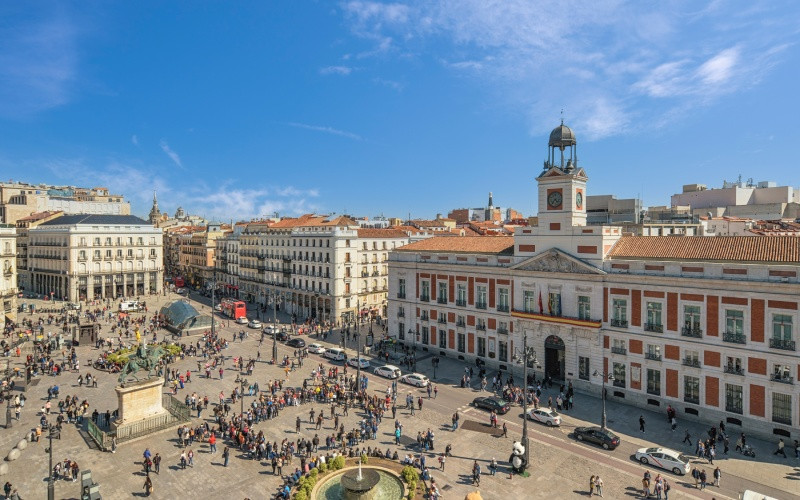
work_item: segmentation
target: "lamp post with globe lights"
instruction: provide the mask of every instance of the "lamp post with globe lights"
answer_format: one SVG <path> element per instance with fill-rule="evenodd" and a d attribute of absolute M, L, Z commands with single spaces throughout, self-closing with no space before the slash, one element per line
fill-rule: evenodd
<path fill-rule="evenodd" d="M 605 430 L 607 425 L 606 402 L 606 389 L 605 387 L 606 381 L 612 382 L 614 379 L 613 374 L 605 372 L 600 373 L 599 371 L 595 370 L 592 376 L 602 376 L 602 391 L 601 395 L 602 403 L 601 429 Z"/>
<path fill-rule="evenodd" d="M 515 349 L 515 354 L 514 359 L 517 363 L 521 363 L 523 367 L 523 417 L 522 444 L 525 450 L 524 459 L 524 468 L 527 468 L 530 461 L 530 450 L 527 425 L 528 418 L 527 409 L 528 392 L 527 383 L 527 368 L 530 361 L 534 366 L 538 363 L 536 351 L 532 347 L 528 347 L 527 342 L 527 334 L 523 332 L 523 345 L 522 349 Z"/>

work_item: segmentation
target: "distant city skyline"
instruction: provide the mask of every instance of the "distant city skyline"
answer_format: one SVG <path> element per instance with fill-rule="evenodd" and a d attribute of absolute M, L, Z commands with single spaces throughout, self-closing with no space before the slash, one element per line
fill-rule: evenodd
<path fill-rule="evenodd" d="M 130 200 L 133 214 L 146 217 L 156 189 L 161 210 L 172 214 L 178 206 L 214 221 L 242 220 L 275 214 L 294 216 L 308 212 L 426 218 L 457 208 L 482 206 L 491 190 L 497 205 L 536 215 L 535 178 L 541 170 L 549 132 L 562 118 L 577 134 L 580 163 L 590 176 L 588 193 L 642 199 L 644 206 L 663 205 L 686 184 L 699 183 L 716 188 L 739 177 L 798 187 L 795 144 L 800 143 L 796 91 L 800 5 L 793 2 L 724 3 L 680 2 L 663 6 L 628 2 L 595 2 L 589 7 L 561 2 L 508 1 L 496 5 L 475 0 L 456 3 L 347 1 L 336 3 L 251 4 L 234 9 L 224 4 L 84 4 L 79 2 L 2 5 L 0 64 L 0 167 L 4 180 L 106 187 Z"/>

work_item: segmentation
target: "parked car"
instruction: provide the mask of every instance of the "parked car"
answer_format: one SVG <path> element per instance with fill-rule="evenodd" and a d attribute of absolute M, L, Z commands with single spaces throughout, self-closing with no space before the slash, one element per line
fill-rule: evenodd
<path fill-rule="evenodd" d="M 248 324 L 248 319 L 245 317 L 241 317 L 236 319 L 236 323 L 239 324 Z"/>
<path fill-rule="evenodd" d="M 684 475 L 690 472 L 690 458 L 677 451 L 666 448 L 640 448 L 635 455 L 636 459 L 645 465 L 649 464 L 672 472 L 677 475 Z"/>
<path fill-rule="evenodd" d="M 360 365 L 361 369 L 365 369 L 370 367 L 370 363 L 367 359 L 358 357 L 360 358 L 352 358 L 348 359 L 347 364 L 350 366 L 354 367 L 358 367 L 360 363 Z"/>
<path fill-rule="evenodd" d="M 304 340 L 300 338 L 292 338 L 285 344 L 288 346 L 294 348 L 302 348 L 306 346 L 305 340 Z"/>
<path fill-rule="evenodd" d="M 248 323 L 248 327 L 250 328 L 257 329 L 262 327 L 261 322 L 257 319 L 253 319 Z"/>
<path fill-rule="evenodd" d="M 326 350 L 326 348 L 319 344 L 315 343 L 310 343 L 307 348 L 308 352 L 314 353 L 317 354 L 324 354 Z"/>
<path fill-rule="evenodd" d="M 343 350 L 338 348 L 330 348 L 324 353 L 324 357 L 325 357 L 334 361 L 345 361 L 346 356 Z"/>
<path fill-rule="evenodd" d="M 575 436 L 578 441 L 585 441 L 600 445 L 603 449 L 611 450 L 615 449 L 620 443 L 620 438 L 614 433 L 607 429 L 604 430 L 599 427 L 577 427 L 574 431 Z"/>
<path fill-rule="evenodd" d="M 510 409 L 510 404 L 506 401 L 500 398 L 494 397 L 478 397 L 473 400 L 472 405 L 477 408 L 485 409 L 490 411 L 494 411 L 498 414 L 506 414 Z"/>
<path fill-rule="evenodd" d="M 561 417 L 556 411 L 545 408 L 539 408 L 537 409 L 529 409 L 527 415 L 529 420 L 535 421 L 550 426 L 559 426 L 561 422 Z"/>
<path fill-rule="evenodd" d="M 277 341 L 283 342 L 287 341 L 291 338 L 290 337 L 288 333 L 284 331 L 280 331 L 275 333 L 274 336 L 275 337 Z"/>
<path fill-rule="evenodd" d="M 417 373 L 413 373 L 401 376 L 399 380 L 407 384 L 412 385 L 419 387 L 426 387 L 429 383 L 429 379 L 425 376 L 421 374 Z"/>
<path fill-rule="evenodd" d="M 214 306 L 214 310 L 218 312 L 220 312 L 222 309 L 220 304 L 215 304 Z"/>
<path fill-rule="evenodd" d="M 384 365 L 386 366 L 377 367 L 373 370 L 375 374 L 383 377 L 391 379 L 395 379 L 399 378 L 402 374 L 400 369 L 393 365 Z"/>

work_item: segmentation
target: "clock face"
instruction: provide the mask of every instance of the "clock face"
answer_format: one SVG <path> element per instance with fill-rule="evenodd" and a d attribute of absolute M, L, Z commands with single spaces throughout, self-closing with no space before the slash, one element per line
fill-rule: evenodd
<path fill-rule="evenodd" d="M 547 200 L 549 206 L 554 208 L 560 206 L 562 203 L 562 194 L 558 191 L 553 191 L 548 195 Z"/>
<path fill-rule="evenodd" d="M 582 209 L 583 197 L 583 196 L 581 192 L 577 192 L 576 195 L 576 206 L 578 209 Z"/>

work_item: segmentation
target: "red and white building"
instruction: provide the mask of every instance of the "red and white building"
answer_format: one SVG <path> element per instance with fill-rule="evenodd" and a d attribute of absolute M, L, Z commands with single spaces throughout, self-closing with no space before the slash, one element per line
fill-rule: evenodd
<path fill-rule="evenodd" d="M 628 236 L 615 226 L 586 226 L 585 200 L 588 176 L 577 164 L 575 135 L 563 124 L 550 133 L 550 156 L 538 178 L 539 227 L 518 227 L 513 237 L 436 237 L 404 246 L 389 254 L 389 332 L 406 345 L 471 362 L 480 357 L 490 368 L 522 372 L 512 361 L 524 335 L 537 352 L 536 374 L 571 381 L 576 389 L 599 393 L 605 375 L 609 398 L 652 409 L 674 406 L 681 417 L 742 427 L 746 433 L 797 438 L 800 419 L 800 360 L 796 349 L 800 296 L 800 239 L 795 236 Z"/>

